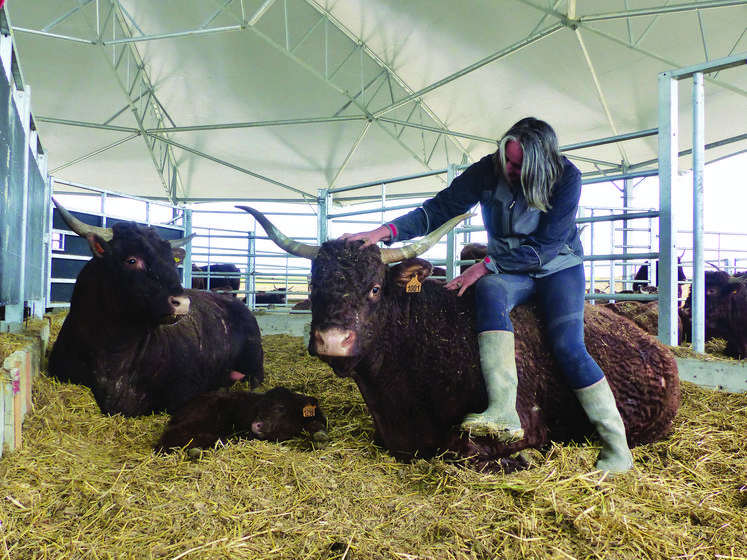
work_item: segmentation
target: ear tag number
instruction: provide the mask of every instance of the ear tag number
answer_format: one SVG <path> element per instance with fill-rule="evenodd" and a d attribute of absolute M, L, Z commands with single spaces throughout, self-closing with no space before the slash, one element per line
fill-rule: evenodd
<path fill-rule="evenodd" d="M 310 403 L 305 405 L 302 412 L 304 417 L 311 417 L 315 416 L 315 410 L 316 406 Z"/>
<path fill-rule="evenodd" d="M 420 293 L 422 285 L 418 280 L 417 274 L 413 276 L 406 286 L 406 293 Z"/>

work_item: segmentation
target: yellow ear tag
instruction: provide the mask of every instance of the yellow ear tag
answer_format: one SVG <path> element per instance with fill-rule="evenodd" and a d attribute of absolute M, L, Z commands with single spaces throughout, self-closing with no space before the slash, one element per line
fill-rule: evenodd
<path fill-rule="evenodd" d="M 177 256 L 174 257 L 176 263 L 180 263 L 181 261 L 181 259 Z"/>
<path fill-rule="evenodd" d="M 311 417 L 315 416 L 315 410 L 316 406 L 310 403 L 305 405 L 302 412 L 304 417 Z"/>
<path fill-rule="evenodd" d="M 418 280 L 416 273 L 411 279 L 406 286 L 406 293 L 420 293 L 422 284 Z"/>

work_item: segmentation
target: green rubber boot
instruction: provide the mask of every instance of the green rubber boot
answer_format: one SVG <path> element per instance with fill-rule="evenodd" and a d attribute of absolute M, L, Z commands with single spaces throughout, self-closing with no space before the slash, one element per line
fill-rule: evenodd
<path fill-rule="evenodd" d="M 589 419 L 595 427 L 602 441 L 602 448 L 597 459 L 596 468 L 602 471 L 607 471 L 611 475 L 627 472 L 633 468 L 633 459 L 627 443 L 625 427 L 616 405 L 615 399 L 606 379 L 602 379 L 591 386 L 574 391 Z"/>
<path fill-rule="evenodd" d="M 488 395 L 488 407 L 484 412 L 467 414 L 460 427 L 472 435 L 491 435 L 504 442 L 518 441 L 525 436 L 516 409 L 517 387 L 518 382 L 515 355 L 514 334 L 509 331 L 486 331 L 478 335 L 480 361 Z"/>

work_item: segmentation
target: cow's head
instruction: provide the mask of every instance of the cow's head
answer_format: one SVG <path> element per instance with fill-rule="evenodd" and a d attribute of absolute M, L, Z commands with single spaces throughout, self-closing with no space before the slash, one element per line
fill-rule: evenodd
<path fill-rule="evenodd" d="M 189 311 L 190 299 L 186 297 L 177 272 L 177 266 L 184 259 L 185 251 L 182 247 L 190 238 L 169 242 L 163 239 L 154 228 L 141 226 L 133 222 L 120 222 L 109 228 L 91 226 L 79 220 L 53 199 L 64 221 L 76 234 L 87 239 L 94 256 L 92 264 L 98 272 L 93 281 L 100 284 L 95 288 L 110 295 L 112 299 L 125 302 L 123 313 L 133 320 L 139 322 L 170 322 Z"/>
<path fill-rule="evenodd" d="M 398 249 L 380 248 L 374 245 L 362 248 L 363 241 L 330 240 L 319 246 L 301 244 L 283 235 L 263 214 L 249 207 L 239 206 L 255 217 L 276 244 L 289 253 L 312 260 L 310 295 L 312 316 L 309 353 L 323 357 L 332 363 L 336 372 L 349 371 L 368 351 L 381 329 L 387 328 L 383 320 L 383 303 L 393 289 L 404 290 L 402 286 L 415 276 L 423 280 L 430 270 L 429 262 L 427 272 L 415 257 L 429 249 L 444 235 L 469 215 L 465 214 L 453 219 L 419 241 Z M 390 268 L 389 263 L 402 263 Z"/>
<path fill-rule="evenodd" d="M 717 328 L 725 321 L 730 320 L 735 311 L 741 312 L 742 306 L 735 306 L 734 299 L 743 297 L 747 275 L 731 275 L 723 271 L 705 271 L 705 308 L 706 327 Z"/>

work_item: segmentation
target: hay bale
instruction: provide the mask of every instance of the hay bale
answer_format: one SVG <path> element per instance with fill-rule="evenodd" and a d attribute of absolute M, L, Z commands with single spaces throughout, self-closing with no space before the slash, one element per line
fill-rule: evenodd
<path fill-rule="evenodd" d="M 307 355 L 301 338 L 273 334 L 265 337 L 267 380 L 261 391 L 279 384 L 318 397 L 330 420 L 330 445 L 316 450 L 302 437 L 282 444 L 245 440 L 217 447 L 194 460 L 184 453 L 161 457 L 150 450 L 168 420 L 165 414 L 133 419 L 100 415 L 89 390 L 41 377 L 35 388 L 35 410 L 25 423 L 25 447 L 0 460 L 0 517 L 3 537 L 0 549 L 9 558 L 276 559 L 320 558 L 345 559 L 638 558 L 741 558 L 747 548 L 747 437 L 747 395 L 708 391 L 683 382 L 683 403 L 670 439 L 633 449 L 637 470 L 610 483 L 591 471 L 599 448 L 595 446 L 554 446 L 544 454 L 534 453 L 532 469 L 510 475 L 483 474 L 437 459 L 400 464 L 372 443 L 373 426 L 357 389 L 350 380 L 336 378 L 327 366 Z"/>

